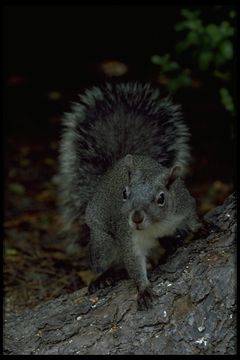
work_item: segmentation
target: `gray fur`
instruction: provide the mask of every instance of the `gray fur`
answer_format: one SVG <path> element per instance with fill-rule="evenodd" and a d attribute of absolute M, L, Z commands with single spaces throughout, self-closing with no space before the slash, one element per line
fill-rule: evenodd
<path fill-rule="evenodd" d="M 113 265 L 122 265 L 127 269 L 130 277 L 134 279 L 139 291 L 139 301 L 149 295 L 149 283 L 146 272 L 146 257 L 156 245 L 156 238 L 174 234 L 178 228 L 194 231 L 199 227 L 195 213 L 195 203 L 179 176 L 167 187 L 171 177 L 171 169 L 178 165 L 182 175 L 185 173 L 190 160 L 190 155 L 188 143 L 189 133 L 181 114 L 180 107 L 172 104 L 170 98 L 160 99 L 159 90 L 153 88 L 148 84 L 128 83 L 115 85 L 108 84 L 100 88 L 95 87 L 87 91 L 80 98 L 80 102 L 73 105 L 72 112 L 65 115 L 63 135 L 60 147 L 60 207 L 66 231 L 70 231 L 72 224 L 83 222 L 84 218 L 91 230 L 90 255 L 92 265 L 96 272 L 103 272 Z M 136 210 L 143 214 L 144 222 L 135 229 L 131 219 Z M 156 202 L 160 192 L 165 192 L 165 206 L 159 206 Z M 128 198 L 123 202 L 123 191 L 127 187 Z"/>

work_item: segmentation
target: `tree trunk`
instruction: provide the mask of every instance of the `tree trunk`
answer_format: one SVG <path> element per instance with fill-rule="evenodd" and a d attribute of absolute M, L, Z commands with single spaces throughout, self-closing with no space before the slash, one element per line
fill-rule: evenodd
<path fill-rule="evenodd" d="M 223 205 L 209 212 L 205 218 L 209 222 L 217 226 L 206 238 L 200 238 L 179 247 L 167 260 L 164 264 L 160 265 L 151 274 L 150 279 L 158 295 L 154 302 L 152 309 L 144 311 L 137 311 L 136 296 L 136 288 L 131 280 L 120 281 L 115 287 L 102 289 L 93 296 L 88 296 L 86 288 L 39 305 L 32 310 L 26 310 L 21 315 L 12 314 L 6 317 L 4 323 L 4 354 L 107 354 L 236 354 L 236 217 L 236 199 L 234 194 L 227 198 Z"/>

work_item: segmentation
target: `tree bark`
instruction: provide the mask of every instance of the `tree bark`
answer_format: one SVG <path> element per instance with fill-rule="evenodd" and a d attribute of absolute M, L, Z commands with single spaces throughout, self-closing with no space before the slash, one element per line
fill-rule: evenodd
<path fill-rule="evenodd" d="M 70 295 L 66 295 L 39 305 L 32 310 L 26 310 L 21 315 L 12 314 L 5 317 L 4 324 L 4 354 L 35 354 L 164 354 L 236 354 L 236 198 L 233 194 L 225 200 L 223 205 L 216 208 L 205 216 L 205 220 L 216 226 L 205 238 L 199 238 L 181 246 L 170 256 L 164 264 L 158 266 L 151 274 L 150 279 L 155 290 L 158 295 L 154 301 L 153 308 L 145 311 L 138 311 L 136 301 L 136 288 L 131 280 L 120 281 L 116 286 L 98 291 L 94 296 L 87 296 L 87 288 L 82 289 Z"/>

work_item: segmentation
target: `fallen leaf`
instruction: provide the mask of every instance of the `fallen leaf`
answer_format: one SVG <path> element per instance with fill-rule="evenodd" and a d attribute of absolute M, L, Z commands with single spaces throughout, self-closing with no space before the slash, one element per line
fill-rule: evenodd
<path fill-rule="evenodd" d="M 18 255 L 18 251 L 14 248 L 6 247 L 5 250 L 5 255 L 6 257 L 10 256 L 14 256 Z"/>
<path fill-rule="evenodd" d="M 14 193 L 20 195 L 26 194 L 25 193 L 25 188 L 22 184 L 18 183 L 10 183 L 8 186 L 9 190 Z"/>
<path fill-rule="evenodd" d="M 113 60 L 111 61 L 106 61 L 104 62 L 100 65 L 101 69 L 106 75 L 111 76 L 121 76 L 125 74 L 128 70 L 128 69 L 127 65 L 123 63 L 118 61 Z"/>
<path fill-rule="evenodd" d="M 92 281 L 96 279 L 96 275 L 94 275 L 94 273 L 89 270 L 83 270 L 85 271 L 81 271 L 77 272 L 77 273 L 81 279 L 84 283 L 85 284 L 88 286 L 91 282 Z"/>
<path fill-rule="evenodd" d="M 36 196 L 36 200 L 42 202 L 46 202 L 55 200 L 55 197 L 53 192 L 48 190 L 45 190 L 43 191 Z"/>
<path fill-rule="evenodd" d="M 115 332 L 119 330 L 120 328 L 120 326 L 116 324 L 112 324 L 111 329 L 112 332 Z"/>
<path fill-rule="evenodd" d="M 97 296 L 91 296 L 89 299 L 89 300 L 92 304 L 96 304 L 98 301 L 99 300 Z"/>

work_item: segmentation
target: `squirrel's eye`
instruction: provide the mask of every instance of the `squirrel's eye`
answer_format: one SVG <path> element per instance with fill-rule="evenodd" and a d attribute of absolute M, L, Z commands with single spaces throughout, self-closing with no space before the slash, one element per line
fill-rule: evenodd
<path fill-rule="evenodd" d="M 163 192 L 162 191 L 159 195 L 158 200 L 157 198 L 157 203 L 159 206 L 163 206 L 165 201 L 165 197 Z"/>
<path fill-rule="evenodd" d="M 123 191 L 123 200 L 126 201 L 127 199 L 127 192 L 126 187 Z"/>

